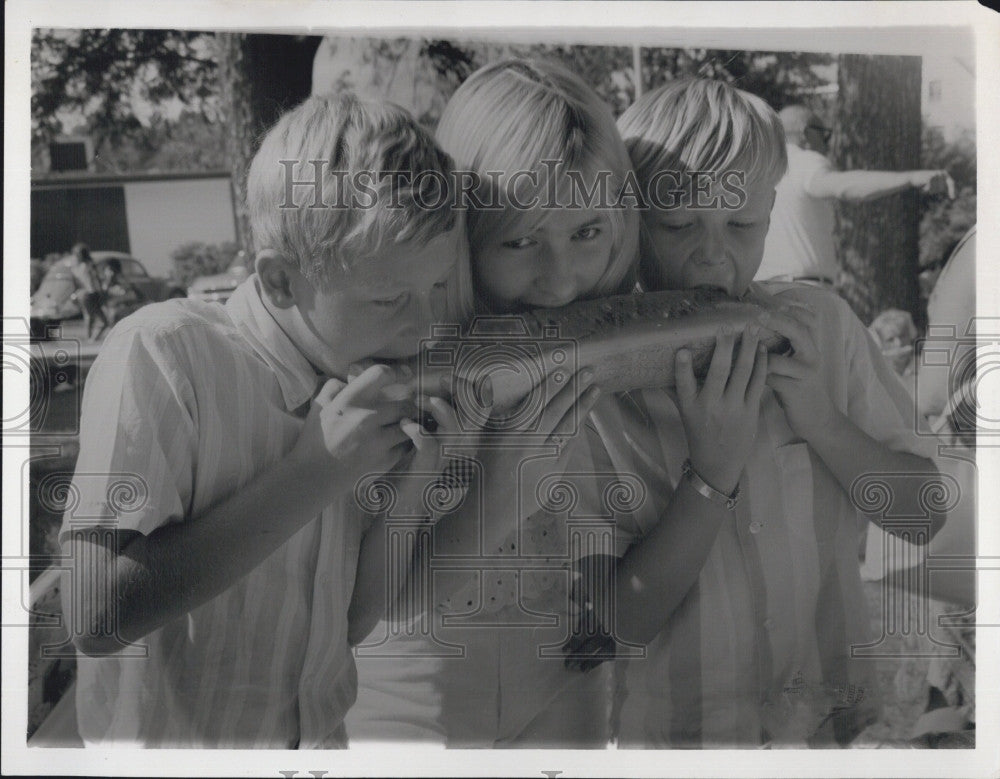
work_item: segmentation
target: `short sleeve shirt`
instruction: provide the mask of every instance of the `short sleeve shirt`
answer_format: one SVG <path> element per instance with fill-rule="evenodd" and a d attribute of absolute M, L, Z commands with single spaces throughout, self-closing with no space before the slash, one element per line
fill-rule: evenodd
<path fill-rule="evenodd" d="M 119 324 L 108 337 L 88 377 L 84 391 L 80 453 L 73 484 L 78 501 L 64 516 L 62 535 L 82 524 L 116 527 L 148 535 L 167 524 L 191 522 L 281 459 L 293 447 L 320 377 L 279 328 L 262 302 L 256 277 L 250 277 L 224 306 L 182 299 L 148 306 Z M 347 617 L 360 541 L 360 528 L 348 515 L 344 499 L 309 522 L 248 575 L 211 600 L 107 658 L 79 657 L 77 695 L 79 729 L 86 743 L 160 747 L 326 747 L 344 745 L 342 720 L 356 693 L 355 669 L 347 641 Z"/>
<path fill-rule="evenodd" d="M 815 197 L 809 193 L 810 182 L 816 174 L 833 170 L 830 161 L 819 153 L 787 144 L 788 168 L 786 174 L 778 183 L 761 265 L 756 275 L 757 279 L 764 280 L 782 276 L 827 278 L 835 282 L 838 272 L 834 235 L 835 219 L 833 199 Z"/>
<path fill-rule="evenodd" d="M 859 574 L 857 512 L 849 496 L 806 443 L 793 434 L 773 393 L 765 391 L 756 440 L 742 479 L 743 499 L 721 529 L 693 588 L 646 650 L 647 656 L 627 663 L 619 727 L 620 743 L 625 746 L 722 748 L 759 745 L 767 741 L 803 747 L 832 712 L 837 711 L 841 735 L 857 731 L 870 721 L 878 700 L 869 661 L 852 658 L 851 647 L 874 641 Z M 862 430 L 891 449 L 932 457 L 935 451 L 932 441 L 914 434 L 914 411 L 907 391 L 885 363 L 864 327 L 840 298 L 826 290 L 802 285 L 768 285 L 771 292 L 810 306 L 819 316 L 823 372 L 834 404 Z M 679 413 L 666 391 L 635 392 L 632 404 L 620 406 L 620 425 L 639 434 L 655 431 L 657 449 L 642 456 L 661 462 L 665 474 L 650 490 L 667 497 L 678 482 L 688 451 Z"/>

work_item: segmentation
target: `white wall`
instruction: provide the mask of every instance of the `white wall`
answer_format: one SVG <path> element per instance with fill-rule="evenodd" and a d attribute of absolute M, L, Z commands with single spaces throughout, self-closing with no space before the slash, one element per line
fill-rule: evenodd
<path fill-rule="evenodd" d="M 131 253 L 144 264 L 151 275 L 168 276 L 174 266 L 169 255 L 181 244 L 192 241 L 215 243 L 235 240 L 234 214 L 229 179 L 219 178 L 176 179 L 125 183 L 125 200 Z"/>
<path fill-rule="evenodd" d="M 952 140 L 963 130 L 975 128 L 975 96 L 976 86 L 973 71 L 974 60 L 971 50 L 965 55 L 949 53 L 930 52 L 924 55 L 922 71 L 922 111 L 927 125 L 941 128 L 947 141 Z M 936 82 L 937 96 L 931 95 L 931 84 Z"/>

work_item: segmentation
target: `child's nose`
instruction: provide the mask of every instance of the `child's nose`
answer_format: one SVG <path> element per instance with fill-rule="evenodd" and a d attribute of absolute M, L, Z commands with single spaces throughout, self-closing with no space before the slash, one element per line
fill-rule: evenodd
<path fill-rule="evenodd" d="M 709 230 L 705 232 L 699 245 L 699 250 L 696 256 L 696 259 L 700 264 L 711 265 L 719 264 L 725 260 L 726 252 L 725 244 L 721 236 L 714 231 Z"/>
<path fill-rule="evenodd" d="M 568 247 L 553 247 L 548 251 L 544 269 L 539 285 L 546 294 L 563 302 L 569 302 L 576 298 L 577 290 L 577 284 L 573 266 L 573 255 Z"/>

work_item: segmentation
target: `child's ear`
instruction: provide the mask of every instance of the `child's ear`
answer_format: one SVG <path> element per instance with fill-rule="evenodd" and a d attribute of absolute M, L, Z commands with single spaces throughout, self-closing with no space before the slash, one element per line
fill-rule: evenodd
<path fill-rule="evenodd" d="M 285 260 L 283 256 L 272 250 L 268 249 L 258 252 L 255 258 L 255 269 L 261 285 L 262 292 L 276 308 L 289 308 L 295 304 L 293 276 L 299 273 L 297 268 Z"/>

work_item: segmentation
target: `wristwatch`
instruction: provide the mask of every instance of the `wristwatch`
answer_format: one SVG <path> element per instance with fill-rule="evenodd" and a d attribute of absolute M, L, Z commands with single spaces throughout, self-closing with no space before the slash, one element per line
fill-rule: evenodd
<path fill-rule="evenodd" d="M 724 504 L 727 510 L 733 511 L 741 498 L 741 489 L 738 482 L 732 493 L 728 495 L 714 488 L 704 481 L 692 467 L 690 459 L 686 459 L 682 466 L 682 473 L 692 488 L 707 499 Z"/>

